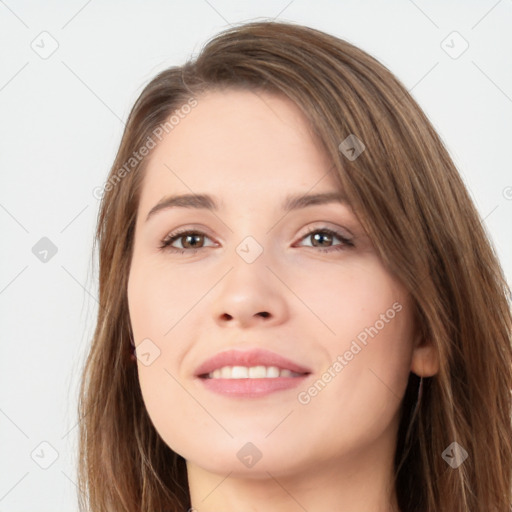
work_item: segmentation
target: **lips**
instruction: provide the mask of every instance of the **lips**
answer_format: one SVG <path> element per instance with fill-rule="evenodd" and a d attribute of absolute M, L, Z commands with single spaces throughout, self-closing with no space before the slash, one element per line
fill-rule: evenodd
<path fill-rule="evenodd" d="M 256 367 L 260 366 L 269 367 L 276 367 L 280 370 L 288 370 L 295 373 L 303 375 L 311 373 L 310 369 L 293 361 L 273 352 L 262 349 L 247 350 L 249 351 L 230 350 L 219 353 L 205 361 L 194 371 L 194 376 L 206 378 L 211 373 L 224 367 Z"/>
<path fill-rule="evenodd" d="M 209 391 L 228 398 L 241 399 L 253 399 L 266 397 L 277 392 L 284 392 L 295 388 L 304 382 L 312 374 L 310 369 L 273 352 L 261 349 L 255 349 L 247 351 L 231 350 L 220 353 L 202 363 L 195 371 L 195 376 L 198 384 Z"/>

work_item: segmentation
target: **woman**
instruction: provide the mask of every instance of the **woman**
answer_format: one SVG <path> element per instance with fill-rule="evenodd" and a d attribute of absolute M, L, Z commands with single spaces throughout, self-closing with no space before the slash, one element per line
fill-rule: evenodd
<path fill-rule="evenodd" d="M 346 42 L 316 30 L 287 23 L 259 22 L 232 28 L 210 41 L 195 60 L 160 73 L 143 91 L 130 113 L 120 148 L 105 187 L 98 223 L 100 302 L 96 332 L 84 372 L 81 394 L 80 479 L 81 505 L 93 511 L 278 510 L 422 511 L 509 511 L 512 503 L 511 389 L 512 383 L 511 318 L 506 281 L 472 202 L 444 146 L 420 108 L 393 75 L 369 55 Z"/>

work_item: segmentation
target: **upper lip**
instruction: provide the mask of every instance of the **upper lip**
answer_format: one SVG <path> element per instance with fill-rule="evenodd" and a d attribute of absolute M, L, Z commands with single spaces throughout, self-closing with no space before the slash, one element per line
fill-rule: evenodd
<path fill-rule="evenodd" d="M 287 369 L 297 373 L 311 373 L 311 370 L 276 353 L 263 349 L 253 349 L 251 350 L 229 350 L 221 352 L 203 362 L 195 371 L 195 376 L 201 376 L 209 373 L 217 369 L 227 366 L 244 366 L 248 367 L 259 366 L 275 366 L 281 369 Z"/>

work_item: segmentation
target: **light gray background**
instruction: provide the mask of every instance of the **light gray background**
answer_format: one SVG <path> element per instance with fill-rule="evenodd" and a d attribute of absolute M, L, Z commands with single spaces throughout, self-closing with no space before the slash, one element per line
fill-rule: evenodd
<path fill-rule="evenodd" d="M 98 272 L 91 270 L 91 246 L 98 205 L 91 191 L 104 182 L 120 141 L 124 120 L 143 86 L 161 69 L 181 63 L 211 37 L 232 22 L 274 17 L 306 24 L 346 39 L 374 55 L 401 79 L 429 116 L 445 142 L 472 195 L 495 244 L 510 283 L 512 276 L 512 244 L 509 227 L 512 216 L 512 71 L 509 58 L 512 53 L 512 0 L 450 1 L 311 1 L 295 0 L 239 2 L 234 0 L 146 1 L 133 2 L 86 0 L 34 2 L 0 0 L 0 166 L 1 170 L 0 215 L 2 242 L 0 274 L 1 342 L 0 377 L 0 512 L 23 511 L 76 511 L 76 397 L 79 374 L 95 322 Z M 59 251 L 42 263 L 31 250 L 42 237 L 48 237 Z M 470 45 L 457 59 L 465 44 L 455 31 Z M 58 47 L 51 56 L 46 55 L 56 43 Z"/>

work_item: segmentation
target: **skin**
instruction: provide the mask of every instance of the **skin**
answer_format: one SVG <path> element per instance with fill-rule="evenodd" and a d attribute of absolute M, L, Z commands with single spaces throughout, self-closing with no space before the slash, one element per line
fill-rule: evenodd
<path fill-rule="evenodd" d="M 372 512 L 397 510 L 391 479 L 400 407 L 410 370 L 423 377 L 437 373 L 438 363 L 431 345 L 415 336 L 410 295 L 384 266 L 348 204 L 333 203 L 310 206 L 284 214 L 281 205 L 287 195 L 339 191 L 331 163 L 297 107 L 288 99 L 266 93 L 225 89 L 200 95 L 197 106 L 153 149 L 141 191 L 128 288 L 129 309 L 136 346 L 148 338 L 161 353 L 149 366 L 137 361 L 142 394 L 150 418 L 166 444 L 186 459 L 192 504 L 196 510 L 214 512 L 245 511 L 317 511 Z M 233 348 L 243 350 L 257 347 L 272 350 L 313 370 L 302 386 L 256 398 L 227 398 L 207 389 L 192 375 L 200 363 L 221 351 Z M 177 207 L 162 209 L 146 220 L 149 211 L 166 195 L 200 193 L 215 195 L 222 207 L 217 211 Z M 200 231 L 196 252 L 175 253 L 159 249 L 162 240 L 179 227 Z M 358 335 L 396 304 L 401 308 L 349 362 L 344 355 Z M 254 238 L 264 251 L 249 265 L 235 250 L 248 235 Z M 298 393 L 306 391 L 331 367 L 331 381 L 306 404 L 298 401 Z M 355 245 L 346 245 L 337 237 L 319 244 L 307 231 L 326 227 L 340 232 Z M 236 454 L 249 441 L 263 454 L 255 466 L 245 467 Z M 340 355 L 347 364 L 337 373 L 332 367 Z M 189 247 L 185 236 L 174 241 L 174 248 Z M 343 247 L 326 253 L 321 248 Z"/>

